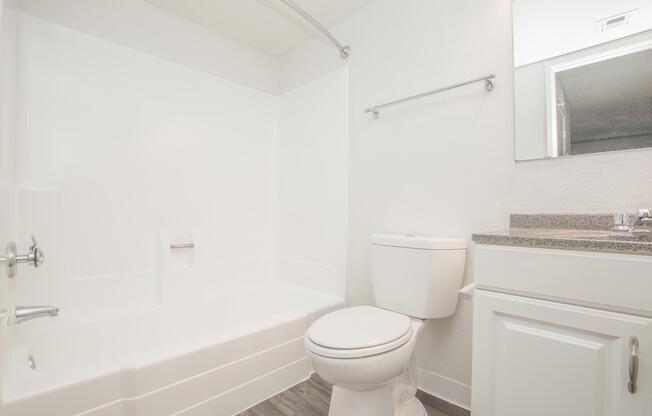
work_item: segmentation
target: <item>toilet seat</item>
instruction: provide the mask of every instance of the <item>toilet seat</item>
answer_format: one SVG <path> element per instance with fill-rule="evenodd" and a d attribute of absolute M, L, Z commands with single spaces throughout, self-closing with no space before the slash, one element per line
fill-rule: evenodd
<path fill-rule="evenodd" d="M 306 335 L 305 345 L 312 353 L 331 358 L 361 358 L 381 354 L 397 348 L 408 342 L 413 334 L 411 319 L 404 315 L 371 306 L 359 306 L 339 310 L 328 314 L 320 318 L 312 324 Z"/>

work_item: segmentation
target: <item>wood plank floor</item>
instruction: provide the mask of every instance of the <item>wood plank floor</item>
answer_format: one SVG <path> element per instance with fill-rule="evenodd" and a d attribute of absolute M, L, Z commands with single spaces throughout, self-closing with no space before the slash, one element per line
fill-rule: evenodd
<path fill-rule="evenodd" d="M 331 390 L 331 386 L 314 374 L 310 379 L 275 396 L 237 416 L 327 416 L 328 412 Z M 426 408 L 429 416 L 470 416 L 469 412 L 442 400 L 429 395 L 420 391 L 417 395 Z"/>

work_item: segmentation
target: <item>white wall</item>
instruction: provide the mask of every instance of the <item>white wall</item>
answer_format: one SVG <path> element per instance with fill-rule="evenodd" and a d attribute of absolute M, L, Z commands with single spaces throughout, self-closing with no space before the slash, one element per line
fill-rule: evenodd
<path fill-rule="evenodd" d="M 64 311 L 56 324 L 96 318 L 108 314 L 120 314 L 156 305 L 161 301 L 163 266 L 188 265 L 208 270 L 213 287 L 264 281 L 270 277 L 271 210 L 272 164 L 277 108 L 276 97 L 22 13 L 20 23 L 19 133 L 17 143 L 17 239 L 21 250 L 27 249 L 29 232 L 37 236 L 47 256 L 43 269 L 22 268 L 15 300 L 25 304 L 55 304 Z M 189 240 L 197 245 L 191 258 L 180 254 L 170 260 L 168 243 Z M 195 281 L 185 281 L 181 288 L 200 284 Z"/>
<path fill-rule="evenodd" d="M 514 60 L 517 67 L 548 59 L 647 30 L 652 29 L 652 3 L 648 0 L 515 0 L 514 5 Z M 603 32 L 596 31 L 596 22 L 636 9 L 629 24 Z"/>
<path fill-rule="evenodd" d="M 14 165 L 12 157 L 14 153 L 15 125 L 17 59 L 16 54 L 17 33 L 16 16 L 12 1 L 0 0 L 0 256 L 4 256 L 5 245 L 13 238 L 13 207 Z M 4 310 L 10 306 L 9 292 L 11 288 L 12 282 L 6 278 L 6 273 L 0 267 L 0 312 Z M 4 358 L 7 342 L 6 328 L 0 320 L 0 375 L 4 370 Z M 2 382 L 0 378 L 0 403 L 2 399 Z"/>
<path fill-rule="evenodd" d="M 178 17 L 143 0 L 19 0 L 21 7 L 31 14 L 97 37 L 186 66 L 215 75 L 219 77 L 269 93 L 278 93 L 278 63 L 277 59 L 250 49 L 224 36 L 199 25 Z"/>
<path fill-rule="evenodd" d="M 343 298 L 345 294 L 345 280 L 347 225 L 348 116 L 348 69 L 344 67 L 283 95 L 280 99 L 279 122 L 276 151 L 277 157 L 278 238 L 276 246 L 278 263 L 277 276 L 284 281 Z"/>
<path fill-rule="evenodd" d="M 511 0 L 409 0 L 403 1 L 379 0 L 333 28 L 334 33 L 352 46 L 353 52 L 348 64 L 350 68 L 350 185 L 349 202 L 348 300 L 350 304 L 373 302 L 369 261 L 368 236 L 378 230 L 428 233 L 445 236 L 462 236 L 469 239 L 472 232 L 507 228 L 509 212 L 567 211 L 572 212 L 611 212 L 652 205 L 652 151 L 641 151 L 522 163 L 514 163 L 513 86 Z M 418 360 L 423 388 L 468 405 L 471 377 L 471 304 L 462 301 L 455 316 L 449 319 L 428 323 L 418 347 Z M 282 88 L 289 89 L 343 64 L 327 45 L 314 40 L 288 55 L 282 64 Z M 489 94 L 478 84 L 384 111 L 380 119 L 375 121 L 363 113 L 365 107 L 481 75 L 490 72 L 497 73 L 497 88 Z M 465 282 L 473 281 L 473 250 L 471 246 Z"/>

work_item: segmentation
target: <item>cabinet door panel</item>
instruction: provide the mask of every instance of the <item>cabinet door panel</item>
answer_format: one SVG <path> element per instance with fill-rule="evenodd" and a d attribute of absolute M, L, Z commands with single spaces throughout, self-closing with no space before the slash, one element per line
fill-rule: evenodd
<path fill-rule="evenodd" d="M 592 416 L 651 415 L 650 399 L 652 395 L 650 375 L 652 361 L 650 345 L 651 320 L 643 318 L 489 292 L 480 291 L 475 298 L 473 400 L 473 416 Z M 635 335 L 640 341 L 639 391 L 635 394 L 628 393 L 630 346 L 629 339 Z"/>

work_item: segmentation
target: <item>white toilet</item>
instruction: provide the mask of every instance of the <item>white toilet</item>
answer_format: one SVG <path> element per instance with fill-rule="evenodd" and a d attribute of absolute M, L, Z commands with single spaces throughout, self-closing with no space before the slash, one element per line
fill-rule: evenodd
<path fill-rule="evenodd" d="M 462 284 L 466 253 L 466 241 L 461 239 L 446 239 L 427 236 L 376 234 L 371 238 L 371 254 L 373 281 L 376 306 L 359 306 L 342 309 L 323 316 L 313 323 L 306 333 L 305 344 L 314 369 L 322 378 L 334 385 L 329 416 L 426 416 L 425 409 L 415 396 L 418 386 L 414 353 L 416 341 L 423 327 L 425 319 L 445 318 L 453 314 L 457 304 L 457 292 Z"/>

